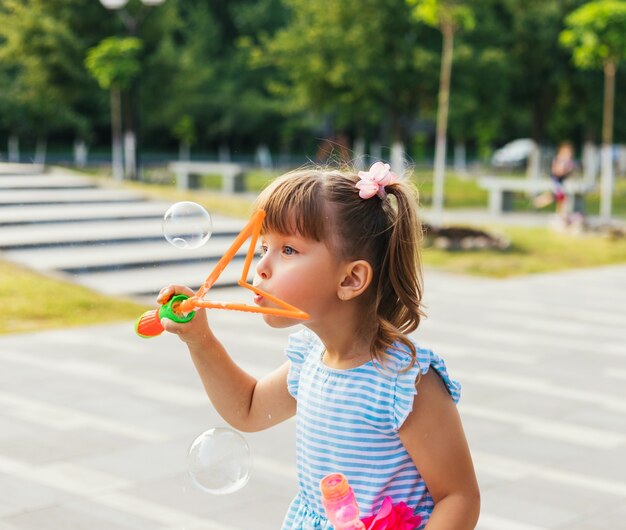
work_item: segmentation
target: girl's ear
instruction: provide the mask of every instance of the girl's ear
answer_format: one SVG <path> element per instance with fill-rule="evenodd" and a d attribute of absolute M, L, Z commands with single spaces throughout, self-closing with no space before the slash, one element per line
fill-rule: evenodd
<path fill-rule="evenodd" d="M 362 294 L 370 286 L 373 276 L 373 271 L 371 266 L 366 260 L 358 260 L 347 263 L 344 269 L 344 274 L 338 287 L 337 294 L 338 298 L 345 301 L 355 298 Z"/>

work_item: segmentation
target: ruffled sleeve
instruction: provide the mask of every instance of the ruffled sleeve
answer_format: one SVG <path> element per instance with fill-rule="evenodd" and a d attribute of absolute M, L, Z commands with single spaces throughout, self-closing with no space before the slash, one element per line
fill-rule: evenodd
<path fill-rule="evenodd" d="M 297 399 L 298 390 L 301 370 L 305 360 L 317 343 L 316 338 L 310 331 L 303 329 L 290 335 L 288 341 L 285 353 L 291 364 L 289 370 L 287 380 L 288 390 L 291 395 Z"/>
<path fill-rule="evenodd" d="M 408 370 L 398 372 L 396 383 L 393 416 L 394 427 L 398 431 L 413 408 L 414 396 L 419 392 L 416 388 L 417 375 L 421 372 L 422 376 L 428 372 L 431 367 L 436 371 L 445 385 L 451 397 L 456 404 L 460 400 L 461 386 L 459 382 L 450 378 L 444 360 L 430 350 L 420 348 L 416 346 L 417 352 L 417 362 Z"/>

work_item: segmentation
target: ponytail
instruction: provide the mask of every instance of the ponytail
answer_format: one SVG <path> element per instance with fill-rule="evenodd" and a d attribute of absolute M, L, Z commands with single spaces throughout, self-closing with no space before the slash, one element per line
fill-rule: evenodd
<path fill-rule="evenodd" d="M 377 322 L 377 331 L 371 345 L 371 353 L 373 357 L 380 359 L 381 353 L 399 343 L 407 348 L 412 358 L 412 362 L 406 369 L 410 368 L 416 361 L 416 350 L 414 344 L 406 335 L 417 328 L 424 314 L 421 308 L 423 288 L 420 255 L 420 246 L 422 235 L 421 225 L 417 213 L 417 191 L 406 183 L 396 183 L 384 188 L 389 195 L 384 201 L 383 208 L 391 220 L 388 239 L 375 288 L 374 310 Z"/>

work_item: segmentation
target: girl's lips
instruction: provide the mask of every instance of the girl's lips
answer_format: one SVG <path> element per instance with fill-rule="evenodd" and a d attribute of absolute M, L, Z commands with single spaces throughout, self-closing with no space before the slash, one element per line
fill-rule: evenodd
<path fill-rule="evenodd" d="M 255 304 L 260 305 L 264 298 L 262 295 L 256 294 L 255 295 L 253 299 L 253 300 Z"/>

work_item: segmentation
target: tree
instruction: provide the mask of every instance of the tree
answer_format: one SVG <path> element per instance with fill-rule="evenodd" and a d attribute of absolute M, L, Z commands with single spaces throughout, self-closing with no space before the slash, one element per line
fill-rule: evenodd
<path fill-rule="evenodd" d="M 309 117 L 323 137 L 351 135 L 360 145 L 367 136 L 374 143 L 399 143 L 404 141 L 409 133 L 420 104 L 425 96 L 430 77 L 423 72 L 432 62 L 430 52 L 421 46 L 420 33 L 423 29 L 410 19 L 410 10 L 405 0 L 339 0 L 332 2 L 321 0 L 287 0 L 286 4 L 290 10 L 291 15 L 286 25 L 271 38 L 264 39 L 256 54 L 257 62 L 261 64 L 273 64 L 280 74 L 271 84 L 272 91 L 282 100 L 284 109 L 296 117 Z"/>
<path fill-rule="evenodd" d="M 582 6 L 568 16 L 566 20 L 566 28 L 561 34 L 561 43 L 572 51 L 574 63 L 582 69 L 602 69 L 604 73 L 604 91 L 602 133 L 602 177 L 600 215 L 606 219 L 610 219 L 612 207 L 613 181 L 612 149 L 613 137 L 613 119 L 615 100 L 615 79 L 617 67 L 626 57 L 626 2 L 617 0 L 598 0 Z"/>
<path fill-rule="evenodd" d="M 164 6 L 176 11 L 169 16 L 170 29 L 162 33 L 149 60 L 142 79 L 141 101 L 151 111 L 145 114 L 143 124 L 148 127 L 151 141 L 162 144 L 172 136 L 172 126 L 185 116 L 193 117 L 196 144 L 205 148 L 222 147 L 237 150 L 253 148 L 260 139 L 273 146 L 277 144 L 281 131 L 289 128 L 279 101 L 267 89 L 268 80 L 277 79 L 276 68 L 271 64 L 259 68 L 251 66 L 251 57 L 261 37 L 269 38 L 278 27 L 282 26 L 286 11 L 280 0 L 187 0 L 181 1 L 169 0 Z M 167 76 L 154 74 L 167 71 Z"/>
<path fill-rule="evenodd" d="M 493 144 L 502 134 L 506 117 L 516 108 L 510 103 L 511 79 L 515 66 L 510 59 L 507 47 L 507 29 L 496 6 L 501 0 L 484 0 L 473 5 L 475 28 L 465 36 L 454 48 L 454 75 L 451 81 L 451 92 L 455 95 L 450 100 L 450 108 L 448 120 L 448 138 L 453 139 L 456 145 L 474 144 L 479 159 L 488 159 L 493 149 Z M 455 164 L 457 159 L 455 150 Z"/>
<path fill-rule="evenodd" d="M 37 135 L 39 144 L 44 144 L 49 133 L 70 130 L 78 137 L 84 139 L 89 136 L 94 106 L 91 97 L 93 82 L 81 66 L 86 46 L 94 32 L 81 33 L 83 26 L 93 26 L 98 5 L 83 6 L 80 0 L 3 0 L 0 4 L 0 126 L 15 137 Z"/>
<path fill-rule="evenodd" d="M 438 97 L 434 174 L 432 206 L 434 218 L 440 222 L 443 208 L 444 185 L 445 173 L 447 128 L 450 94 L 454 38 L 455 33 L 461 29 L 469 30 L 473 28 L 475 23 L 472 9 L 461 1 L 453 0 L 408 0 L 414 7 L 413 13 L 417 19 L 441 31 L 443 40 L 442 44 L 440 78 Z"/>
<path fill-rule="evenodd" d="M 90 73 L 97 81 L 101 88 L 105 90 L 110 90 L 111 96 L 112 157 L 113 175 L 116 180 L 123 180 L 124 175 L 122 141 L 121 96 L 121 91 L 129 86 L 140 70 L 138 55 L 142 48 L 142 41 L 135 37 L 128 37 L 122 38 L 110 37 L 105 39 L 98 45 L 88 51 L 85 61 L 85 65 Z"/>

